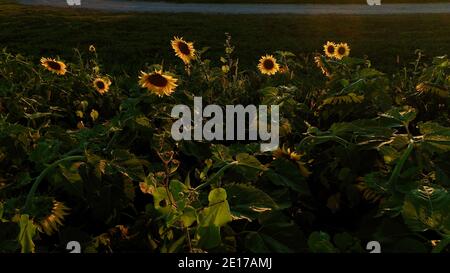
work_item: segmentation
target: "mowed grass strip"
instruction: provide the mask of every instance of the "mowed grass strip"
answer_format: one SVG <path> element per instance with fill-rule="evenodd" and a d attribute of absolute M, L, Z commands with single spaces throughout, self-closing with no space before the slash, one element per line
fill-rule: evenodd
<path fill-rule="evenodd" d="M 351 55 L 360 57 L 367 55 L 376 67 L 389 72 L 414 59 L 414 51 L 420 48 L 429 56 L 449 54 L 450 50 L 450 15 L 437 15 L 329 16 L 255 15 L 211 15 L 185 14 L 151 14 L 111 13 L 63 8 L 35 7 L 0 2 L 0 47 L 7 47 L 11 51 L 33 56 L 38 60 L 41 56 L 53 56 L 58 55 L 65 59 L 70 59 L 73 55 L 73 48 L 79 48 L 87 51 L 88 45 L 95 45 L 106 68 L 111 72 L 124 71 L 135 74 L 146 62 L 153 63 L 179 63 L 170 47 L 170 40 L 175 36 L 182 36 L 189 41 L 195 41 L 196 48 L 210 47 L 208 55 L 215 61 L 222 55 L 225 31 L 232 35 L 242 67 L 254 69 L 260 55 L 278 50 L 288 50 L 297 54 L 321 51 L 323 45 L 327 40 L 350 43 Z M 396 64 L 398 55 L 401 64 Z"/>

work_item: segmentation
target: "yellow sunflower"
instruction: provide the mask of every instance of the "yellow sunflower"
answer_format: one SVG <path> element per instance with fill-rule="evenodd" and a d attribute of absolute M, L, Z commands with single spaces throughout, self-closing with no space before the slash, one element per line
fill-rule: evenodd
<path fill-rule="evenodd" d="M 288 148 L 287 149 L 283 146 L 282 148 L 279 148 L 273 152 L 273 155 L 274 159 L 283 158 L 290 160 L 296 163 L 300 172 L 302 176 L 307 177 L 311 174 L 311 173 L 306 166 L 308 164 L 300 160 L 304 155 L 305 154 L 300 154 Z M 311 160 L 309 163 L 312 162 Z"/>
<path fill-rule="evenodd" d="M 267 56 L 262 56 L 259 61 L 258 68 L 262 74 L 271 75 L 273 75 L 277 73 L 280 69 L 280 67 L 275 58 L 271 55 L 265 55 Z"/>
<path fill-rule="evenodd" d="M 63 225 L 62 221 L 64 220 L 64 216 L 68 215 L 69 208 L 68 208 L 62 203 L 55 200 L 53 200 L 53 202 L 51 210 L 48 214 L 37 222 L 37 228 L 39 232 L 46 233 L 47 235 L 51 235 L 52 234 L 59 229 L 60 228 L 58 227 Z"/>
<path fill-rule="evenodd" d="M 339 60 L 340 60 L 344 57 L 345 57 L 349 56 L 350 50 L 350 48 L 347 43 L 341 43 L 337 45 L 335 52 L 335 58 Z"/>
<path fill-rule="evenodd" d="M 110 84 L 111 86 L 111 81 L 107 78 L 96 78 L 93 82 L 94 89 L 95 88 L 98 92 L 99 93 L 103 95 L 109 91 Z"/>
<path fill-rule="evenodd" d="M 163 73 L 162 70 L 156 70 L 150 73 L 146 73 L 141 71 L 141 75 L 139 78 L 139 84 L 144 88 L 145 88 L 159 96 L 167 95 L 168 96 L 172 94 L 177 86 L 177 79 L 169 75 Z"/>
<path fill-rule="evenodd" d="M 43 66 L 48 70 L 59 75 L 64 75 L 66 72 L 66 66 L 63 62 L 55 60 L 56 59 L 46 58 L 42 57 L 40 61 L 42 66 Z"/>
<path fill-rule="evenodd" d="M 337 45 L 335 43 L 328 41 L 324 46 L 324 52 L 327 57 L 331 58 L 335 57 L 335 53 Z"/>
<path fill-rule="evenodd" d="M 182 59 L 185 64 L 190 64 L 191 60 L 195 59 L 195 49 L 192 42 L 187 42 L 182 39 L 184 38 L 173 37 L 175 38 L 171 41 L 171 45 L 175 52 L 175 55 Z"/>
<path fill-rule="evenodd" d="M 327 68 L 326 69 L 324 62 L 323 64 L 322 57 L 320 56 L 316 56 L 315 55 L 314 60 L 318 68 L 321 69 L 322 73 L 327 77 L 330 77 L 330 74 Z"/>

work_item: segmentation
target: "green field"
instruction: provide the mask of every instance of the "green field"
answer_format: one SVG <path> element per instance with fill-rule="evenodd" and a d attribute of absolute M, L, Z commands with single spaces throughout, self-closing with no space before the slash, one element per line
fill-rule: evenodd
<path fill-rule="evenodd" d="M 366 0 L 163 0 L 166 2 L 189 3 L 292 3 L 301 4 L 305 3 L 322 4 L 366 4 Z M 382 4 L 393 3 L 429 3 L 446 2 L 450 2 L 447 0 L 382 0 Z M 138 1 L 144 1 L 161 2 L 161 0 L 135 0 Z"/>
<path fill-rule="evenodd" d="M 260 54 L 281 50 L 288 50 L 298 54 L 319 51 L 326 40 L 343 41 L 348 42 L 352 48 L 351 55 L 363 57 L 365 53 L 377 65 L 388 71 L 396 67 L 397 54 L 401 65 L 414 59 L 414 50 L 421 48 L 428 55 L 442 55 L 450 52 L 450 17 L 446 15 L 364 16 L 339 16 L 235 15 L 155 14 L 117 14 L 92 11 L 23 6 L 1 2 L 0 7 L 0 42 L 14 52 L 19 52 L 36 57 L 58 55 L 66 59 L 73 55 L 73 48 L 85 49 L 91 44 L 95 44 L 108 69 L 117 70 L 127 69 L 136 70 L 141 68 L 144 63 L 173 58 L 169 42 L 174 35 L 182 36 L 189 40 L 194 41 L 197 48 L 205 46 L 211 47 L 208 54 L 213 58 L 218 57 L 223 49 L 224 33 L 228 32 L 232 35 L 242 65 L 254 67 Z"/>

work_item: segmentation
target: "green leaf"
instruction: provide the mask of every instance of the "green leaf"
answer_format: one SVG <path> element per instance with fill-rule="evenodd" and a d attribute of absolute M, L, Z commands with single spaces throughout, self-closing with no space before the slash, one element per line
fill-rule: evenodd
<path fill-rule="evenodd" d="M 261 214 L 259 220 L 262 227 L 256 232 L 250 232 L 245 239 L 245 244 L 248 249 L 256 253 L 265 253 L 269 252 L 282 253 L 298 253 L 306 250 L 306 240 L 303 233 L 300 229 L 299 226 L 294 223 L 280 211 L 279 210 Z"/>
<path fill-rule="evenodd" d="M 150 127 L 151 129 L 151 123 L 149 119 L 146 117 L 144 116 L 140 116 L 135 118 L 136 123 L 144 127 Z"/>
<path fill-rule="evenodd" d="M 316 232 L 311 233 L 308 239 L 308 245 L 311 252 L 316 253 L 334 253 L 338 252 L 337 250 L 330 241 L 330 237 L 327 233 L 323 232 L 319 232 L 315 231 Z"/>
<path fill-rule="evenodd" d="M 310 195 L 309 187 L 305 179 L 302 175 L 297 166 L 292 162 L 284 158 L 278 158 L 271 163 L 272 169 L 264 173 L 271 182 L 276 185 L 285 186 L 290 188 L 293 190 L 298 192 L 303 195 Z"/>
<path fill-rule="evenodd" d="M 433 230 L 442 232 L 450 235 L 450 212 L 448 208 L 450 207 L 450 194 L 444 188 L 425 186 L 412 191 L 406 197 L 402 209 L 402 213 L 404 220 L 408 227 L 414 231 L 421 232 L 428 230 Z"/>
<path fill-rule="evenodd" d="M 212 190 L 209 194 L 208 198 L 209 202 L 209 206 L 203 210 L 203 211 L 200 215 L 200 225 L 205 226 L 214 225 L 219 227 L 224 225 L 232 220 L 232 218 L 229 206 L 227 199 L 227 194 L 225 189 L 221 188 L 217 188 Z"/>
<path fill-rule="evenodd" d="M 34 253 L 35 251 L 35 245 L 33 241 L 33 238 L 36 232 L 36 228 L 33 223 L 33 222 L 29 217 L 28 215 L 21 215 L 20 217 L 19 224 L 20 230 L 18 238 L 18 240 L 21 246 L 21 253 Z"/>
<path fill-rule="evenodd" d="M 212 190 L 209 194 L 208 198 L 209 202 L 209 206 L 202 211 L 199 216 L 199 226 L 197 230 L 197 236 L 199 240 L 199 246 L 206 248 L 212 248 L 217 246 L 221 243 L 220 227 L 223 226 L 229 222 L 232 221 L 232 217 L 227 199 L 227 194 L 225 189 L 221 188 L 217 188 Z"/>
<path fill-rule="evenodd" d="M 401 122 L 401 123 L 406 125 L 408 124 L 416 118 L 417 113 L 416 109 L 413 108 L 409 106 L 403 106 L 405 107 L 401 107 L 393 108 L 389 111 L 385 113 L 380 115 L 381 116 L 386 118 L 390 118 Z"/>
<path fill-rule="evenodd" d="M 244 218 L 249 220 L 253 220 L 257 218 L 261 213 L 265 212 L 270 211 L 277 208 L 277 204 L 274 202 L 270 196 L 261 190 L 253 186 L 244 184 L 231 184 L 233 185 L 224 186 L 228 194 L 228 198 L 231 209 L 233 216 L 240 218 Z"/>
<path fill-rule="evenodd" d="M 184 227 L 188 227 L 192 225 L 197 219 L 197 213 L 195 209 L 191 206 L 186 206 L 188 207 L 185 207 L 182 215 L 180 218 L 182 223 Z"/>
<path fill-rule="evenodd" d="M 419 123 L 418 127 L 419 127 L 420 131 L 423 135 L 423 142 L 422 144 L 425 150 L 430 150 L 436 152 L 446 152 L 450 151 L 450 128 L 441 126 L 437 123 L 433 122 L 427 122 L 425 123 Z"/>
<path fill-rule="evenodd" d="M 209 225 L 211 226 L 199 226 L 197 230 L 198 246 L 198 247 L 202 248 L 209 249 L 219 246 L 221 242 L 220 227 L 213 225 Z"/>

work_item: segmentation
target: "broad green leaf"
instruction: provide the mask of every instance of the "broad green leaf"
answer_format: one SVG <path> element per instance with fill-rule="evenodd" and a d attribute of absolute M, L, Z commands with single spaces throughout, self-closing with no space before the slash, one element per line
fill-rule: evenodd
<path fill-rule="evenodd" d="M 182 223 L 184 227 L 190 227 L 197 219 L 197 214 L 196 209 L 190 206 L 186 206 L 188 207 L 185 207 L 182 215 L 180 218 Z"/>
<path fill-rule="evenodd" d="M 333 245 L 330 241 L 330 237 L 327 233 L 323 232 L 319 232 L 315 231 L 315 232 L 311 233 L 308 239 L 308 245 L 311 252 L 316 253 L 335 253 L 339 251 L 333 246 Z"/>
<path fill-rule="evenodd" d="M 245 244 L 252 252 L 261 253 L 271 252 L 280 253 L 296 253 L 306 251 L 306 240 L 303 233 L 300 229 L 299 226 L 294 223 L 280 211 L 276 210 L 270 212 L 261 214 L 259 218 L 259 221 L 262 227 L 256 232 L 251 232 L 246 238 Z M 253 242 L 257 245 L 252 246 Z"/>
<path fill-rule="evenodd" d="M 450 235 L 450 213 L 449 209 L 450 205 L 450 195 L 445 189 L 438 187 L 422 186 L 422 187 L 412 191 L 406 197 L 403 205 L 402 214 L 406 224 L 414 231 L 422 232 L 430 229 L 431 230 L 439 231 Z"/>
<path fill-rule="evenodd" d="M 310 195 L 309 187 L 305 179 L 302 175 L 297 165 L 290 161 L 284 158 L 278 158 L 271 163 L 272 168 L 268 171 L 264 173 L 271 182 L 276 185 L 285 186 L 290 188 L 293 190 L 298 192 L 303 195 Z"/>
<path fill-rule="evenodd" d="M 277 204 L 274 202 L 270 196 L 261 190 L 253 186 L 244 184 L 233 184 L 225 187 L 228 195 L 228 198 L 232 213 L 234 217 L 247 219 L 252 220 L 256 219 L 260 214 L 277 208 Z"/>
<path fill-rule="evenodd" d="M 389 111 L 385 113 L 380 115 L 381 116 L 386 118 L 390 118 L 399 121 L 404 124 L 408 124 L 416 118 L 417 113 L 416 109 L 413 108 L 409 106 L 403 106 L 405 107 L 401 107 L 393 108 Z"/>
<path fill-rule="evenodd" d="M 213 225 L 209 225 L 211 226 L 198 226 L 197 231 L 198 247 L 202 248 L 209 249 L 219 246 L 221 244 L 221 240 L 220 227 Z"/>
<path fill-rule="evenodd" d="M 19 224 L 20 230 L 18 238 L 18 240 L 21 246 L 21 253 L 34 253 L 35 251 L 35 245 L 33 241 L 33 238 L 36 232 L 36 228 L 33 223 L 33 222 L 29 217 L 28 215 L 21 215 L 20 217 Z"/>
<path fill-rule="evenodd" d="M 209 194 L 208 198 L 209 204 L 199 215 L 199 226 L 197 230 L 197 236 L 199 239 L 199 246 L 206 248 L 212 248 L 217 246 L 221 243 L 220 227 L 232 221 L 232 217 L 227 199 L 227 194 L 225 189 L 221 188 L 217 188 L 212 190 Z"/>
<path fill-rule="evenodd" d="M 212 190 L 209 194 L 208 198 L 209 202 L 209 206 L 204 209 L 200 216 L 200 225 L 205 226 L 214 225 L 219 227 L 224 225 L 232 220 L 232 218 L 229 206 L 227 199 L 227 194 L 225 189 L 221 188 L 217 188 Z"/>
<path fill-rule="evenodd" d="M 437 123 L 433 122 L 428 122 L 424 123 L 419 123 L 418 127 L 419 127 L 420 131 L 423 135 L 423 141 L 422 146 L 423 144 L 424 149 L 428 149 L 437 152 L 446 152 L 450 151 L 450 128 L 441 126 Z"/>

